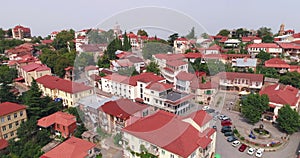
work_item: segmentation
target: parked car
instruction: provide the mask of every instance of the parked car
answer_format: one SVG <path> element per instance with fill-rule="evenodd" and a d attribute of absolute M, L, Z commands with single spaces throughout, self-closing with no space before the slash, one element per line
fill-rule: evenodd
<path fill-rule="evenodd" d="M 231 129 L 231 126 L 222 126 L 222 129 Z"/>
<path fill-rule="evenodd" d="M 231 126 L 232 125 L 231 121 L 227 120 L 223 121 L 221 121 L 221 125 L 224 126 Z"/>
<path fill-rule="evenodd" d="M 257 151 L 255 156 L 260 158 L 261 157 L 262 157 L 264 150 L 265 149 L 259 148 Z"/>
<path fill-rule="evenodd" d="M 224 116 L 222 120 L 231 120 L 228 116 L 225 116 L 225 118 Z"/>
<path fill-rule="evenodd" d="M 227 139 L 228 142 L 232 142 L 237 140 L 238 139 L 234 136 L 229 136 Z"/>
<path fill-rule="evenodd" d="M 256 149 L 251 147 L 247 150 L 249 151 L 247 152 L 249 155 L 253 155 L 255 153 Z"/>
<path fill-rule="evenodd" d="M 237 147 L 240 143 L 240 141 L 236 140 L 237 141 L 233 141 L 232 146 Z"/>
<path fill-rule="evenodd" d="M 213 125 L 212 128 L 216 130 L 217 130 L 217 126 L 215 125 Z"/>
<path fill-rule="evenodd" d="M 224 135 L 225 137 L 232 136 L 233 136 L 233 132 L 225 132 Z"/>
<path fill-rule="evenodd" d="M 212 108 L 205 110 L 207 113 L 214 113 L 215 111 L 215 109 L 210 109 Z"/>
<path fill-rule="evenodd" d="M 247 146 L 246 144 L 242 144 L 239 148 L 240 153 L 241 152 L 244 152 L 246 150 Z"/>
<path fill-rule="evenodd" d="M 225 128 L 220 130 L 222 131 L 220 132 L 224 133 L 228 132 L 232 132 L 231 128 Z"/>
<path fill-rule="evenodd" d="M 224 120 L 222 119 L 227 116 L 224 115 L 220 115 L 218 116 L 219 120 Z"/>
<path fill-rule="evenodd" d="M 207 107 L 209 106 L 205 106 L 201 109 L 204 110 L 205 110 L 205 111 L 211 108 Z"/>

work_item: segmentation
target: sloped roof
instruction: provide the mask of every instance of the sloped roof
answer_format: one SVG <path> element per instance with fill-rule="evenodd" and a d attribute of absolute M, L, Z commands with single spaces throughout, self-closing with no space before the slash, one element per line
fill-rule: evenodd
<path fill-rule="evenodd" d="M 26 106 L 15 103 L 9 102 L 2 102 L 4 103 L 0 103 L 0 116 L 3 116 L 20 110 L 26 109 Z"/>
<path fill-rule="evenodd" d="M 67 80 L 56 77 L 54 76 L 46 75 L 41 77 L 37 79 L 36 78 L 37 83 L 41 84 L 45 87 L 51 89 L 57 89 L 65 92 L 72 93 L 72 94 L 84 91 L 93 89 L 92 87 L 88 86 L 85 85 L 80 83 L 74 82 Z"/>
<path fill-rule="evenodd" d="M 149 106 L 132 101 L 128 99 L 118 99 L 118 100 L 106 102 L 105 104 L 98 108 L 98 110 L 100 110 L 108 114 L 121 119 L 126 120 L 131 116 L 132 116 L 139 111 L 141 111 L 147 108 Z"/>
<path fill-rule="evenodd" d="M 251 44 L 246 47 L 250 48 L 279 48 L 279 46 L 275 43 L 253 43 L 255 44 Z"/>
<path fill-rule="evenodd" d="M 50 68 L 45 65 L 37 63 L 32 63 L 21 67 L 21 69 L 22 69 L 26 72 L 30 72 L 34 71 L 38 72 L 43 71 L 47 71 L 51 70 Z"/>
<path fill-rule="evenodd" d="M 237 78 L 240 78 L 249 79 L 250 81 L 263 82 L 263 75 L 261 74 L 256 74 L 246 73 L 230 72 L 221 72 L 216 75 L 217 76 L 221 79 L 224 79 L 233 80 Z"/>
<path fill-rule="evenodd" d="M 9 144 L 7 140 L 3 139 L 0 139 L 0 150 L 5 149 L 7 147 L 8 147 Z"/>
<path fill-rule="evenodd" d="M 96 146 L 95 144 L 85 140 L 74 137 L 72 137 L 70 138 L 59 145 L 58 146 L 42 155 L 40 158 L 83 158 L 88 156 L 88 151 L 95 147 Z"/>
<path fill-rule="evenodd" d="M 170 113 L 160 110 L 154 114 L 147 117 L 143 118 L 132 124 L 124 128 L 123 131 L 160 147 L 166 150 L 185 158 L 192 154 L 195 150 L 199 148 L 199 147 L 204 148 L 212 141 L 209 137 L 205 136 L 200 136 L 201 132 L 200 132 L 190 124 L 186 122 L 182 121 L 180 117 Z M 198 117 L 202 117 L 200 114 Z"/>
<path fill-rule="evenodd" d="M 152 90 L 159 91 L 157 92 L 165 91 L 174 87 L 174 85 L 165 83 L 157 82 L 153 82 L 151 83 L 147 86 L 145 88 Z"/>
<path fill-rule="evenodd" d="M 258 93 L 262 94 L 260 95 L 265 94 L 269 96 L 269 101 L 275 103 L 280 104 L 284 104 L 282 105 L 288 104 L 292 106 L 295 106 L 297 103 L 299 99 L 299 95 L 298 94 L 299 90 L 296 88 L 289 85 L 276 84 L 274 85 L 270 85 L 264 88 Z"/>
<path fill-rule="evenodd" d="M 191 81 L 195 78 L 196 78 L 198 77 L 194 74 L 183 71 L 180 71 L 176 76 L 177 79 L 184 81 Z"/>
<path fill-rule="evenodd" d="M 272 58 L 272 59 L 265 61 L 265 67 L 278 68 L 288 68 L 290 67 L 286 62 L 279 58 Z"/>
<path fill-rule="evenodd" d="M 38 120 L 38 124 L 36 125 L 46 128 L 54 124 L 59 124 L 64 126 L 68 126 L 74 123 L 76 123 L 76 117 L 70 114 L 59 111 L 55 113 L 48 116 L 42 118 Z"/>

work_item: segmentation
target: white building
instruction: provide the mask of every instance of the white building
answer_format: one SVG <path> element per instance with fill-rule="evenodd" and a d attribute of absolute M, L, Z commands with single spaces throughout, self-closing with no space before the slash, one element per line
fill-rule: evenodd
<path fill-rule="evenodd" d="M 247 46 L 247 49 L 250 54 L 254 54 L 257 55 L 260 51 L 264 51 L 271 54 L 272 56 L 277 57 L 275 56 L 279 57 L 282 53 L 283 52 L 282 48 L 281 48 L 275 43 L 253 43 L 255 44 L 251 44 Z"/>
<path fill-rule="evenodd" d="M 144 149 L 146 149 L 148 153 L 152 154 L 161 158 L 205 158 L 212 157 L 215 152 L 216 138 L 216 131 L 208 126 L 212 118 L 211 116 L 204 111 L 200 110 L 191 114 L 188 116 L 183 118 L 167 112 L 159 111 L 154 114 L 147 117 L 128 126 L 123 129 L 124 134 L 123 139 L 123 153 L 125 158 L 133 158 L 137 157 L 131 153 L 140 153 Z"/>

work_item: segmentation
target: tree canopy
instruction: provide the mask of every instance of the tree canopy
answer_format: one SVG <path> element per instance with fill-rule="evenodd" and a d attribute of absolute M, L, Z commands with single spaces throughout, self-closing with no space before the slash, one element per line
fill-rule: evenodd
<path fill-rule="evenodd" d="M 144 30 L 143 29 L 139 29 L 137 32 L 137 35 L 143 36 L 147 36 L 148 38 L 148 33 Z"/>
<path fill-rule="evenodd" d="M 156 63 L 152 61 L 148 64 L 150 65 L 147 65 L 146 70 L 148 72 L 152 72 L 158 75 L 160 74 L 160 72 L 159 65 Z"/>
<path fill-rule="evenodd" d="M 57 50 L 62 49 L 68 50 L 68 48 L 73 49 L 75 49 L 75 45 L 73 40 L 75 39 L 75 31 L 71 29 L 72 30 L 64 30 L 58 33 L 56 37 L 52 43 L 53 47 Z"/>
<path fill-rule="evenodd" d="M 261 118 L 262 117 L 262 113 L 268 109 L 269 107 L 269 99 L 267 95 L 251 94 L 249 94 L 246 98 L 241 101 L 242 109 L 241 107 L 241 112 L 244 118 L 248 121 L 253 124 L 258 122 Z"/>
<path fill-rule="evenodd" d="M 190 31 L 186 36 L 187 39 L 195 39 L 196 38 L 195 29 L 193 26 Z"/>
<path fill-rule="evenodd" d="M 174 42 L 177 38 L 178 39 L 179 36 L 178 33 L 175 33 L 173 34 L 168 37 L 168 41 L 169 45 L 173 47 L 174 46 Z"/>
<path fill-rule="evenodd" d="M 271 54 L 266 52 L 262 50 L 255 56 L 259 59 L 260 59 L 262 65 L 263 63 L 264 65 L 264 62 L 270 59 L 271 59 Z"/>
<path fill-rule="evenodd" d="M 230 33 L 230 31 L 226 29 L 223 29 L 219 31 L 218 35 L 224 36 L 228 36 Z"/>
<path fill-rule="evenodd" d="M 293 87 L 300 88 L 300 73 L 296 72 L 288 72 L 284 75 L 280 76 L 280 78 L 279 82 L 287 85 L 292 85 Z"/>
<path fill-rule="evenodd" d="M 291 134 L 295 132 L 299 131 L 300 125 L 300 116 L 297 111 L 293 110 L 290 106 L 291 105 L 286 105 L 279 109 L 278 114 L 278 118 L 276 120 L 278 123 L 279 127 L 289 134 Z"/>
<path fill-rule="evenodd" d="M 169 45 L 159 42 L 146 42 L 142 50 L 142 54 L 145 60 L 146 59 L 151 59 L 152 57 L 152 55 L 156 54 L 160 54 L 167 53 L 172 51 L 172 47 L 169 46 Z"/>
<path fill-rule="evenodd" d="M 89 40 L 89 44 L 103 44 L 110 43 L 114 38 L 114 33 L 112 29 L 111 29 L 107 31 L 102 31 L 102 32 L 98 29 L 94 30 L 91 30 L 88 34 L 87 36 Z"/>

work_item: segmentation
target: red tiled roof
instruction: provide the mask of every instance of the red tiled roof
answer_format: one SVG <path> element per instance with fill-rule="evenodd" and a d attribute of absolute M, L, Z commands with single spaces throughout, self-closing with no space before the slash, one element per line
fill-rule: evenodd
<path fill-rule="evenodd" d="M 228 37 L 222 37 L 219 42 L 222 43 L 223 43 L 228 40 Z"/>
<path fill-rule="evenodd" d="M 251 44 L 246 47 L 250 48 L 279 48 L 279 46 L 275 43 L 253 43 L 255 44 Z"/>
<path fill-rule="evenodd" d="M 20 110 L 26 109 L 26 106 L 10 102 L 2 102 L 4 103 L 0 103 L 0 116 L 3 116 Z"/>
<path fill-rule="evenodd" d="M 119 59 L 121 59 L 133 54 L 132 52 L 126 52 L 124 51 L 116 55 Z"/>
<path fill-rule="evenodd" d="M 201 137 L 199 131 L 187 122 L 182 121 L 180 117 L 170 113 L 160 110 L 154 114 L 147 117 L 143 118 L 132 124 L 124 128 L 123 131 L 160 147 L 166 150 L 185 158 L 192 154 L 194 151 L 200 147 L 205 148 L 212 140 L 205 136 Z"/>
<path fill-rule="evenodd" d="M 205 49 L 207 50 L 221 50 L 221 47 L 218 45 L 216 44 L 208 48 Z"/>
<path fill-rule="evenodd" d="M 174 73 L 174 70 L 170 69 L 172 68 L 164 67 L 163 69 L 170 72 Z"/>
<path fill-rule="evenodd" d="M 101 80 L 102 77 L 98 75 L 94 74 L 93 74 L 91 75 L 90 76 L 90 77 L 92 80 L 97 81 Z"/>
<path fill-rule="evenodd" d="M 203 58 L 206 59 L 227 59 L 227 54 L 207 54 L 203 55 Z"/>
<path fill-rule="evenodd" d="M 135 56 L 130 56 L 125 58 L 128 59 L 130 62 L 135 63 L 139 63 L 144 62 L 142 58 Z"/>
<path fill-rule="evenodd" d="M 112 80 L 116 82 L 127 84 L 134 86 L 138 85 L 137 84 L 137 81 L 145 83 L 147 83 L 159 81 L 166 80 L 162 77 L 154 74 L 155 73 L 149 72 L 145 72 L 147 73 L 142 73 L 138 75 L 134 76 L 130 76 L 130 77 L 120 75 L 116 73 L 112 74 L 113 75 L 108 75 L 102 78 L 104 78 L 110 80 Z"/>
<path fill-rule="evenodd" d="M 272 58 L 272 59 L 265 61 L 265 67 L 276 68 L 288 68 L 290 67 L 286 62 L 279 58 Z"/>
<path fill-rule="evenodd" d="M 19 29 L 23 31 L 24 32 L 30 32 L 30 28 L 27 28 L 23 26 L 19 25 L 18 25 L 14 27 L 13 30 L 14 31 L 18 31 Z"/>
<path fill-rule="evenodd" d="M 181 60 L 174 60 L 170 61 L 166 61 L 168 62 L 166 64 L 170 66 L 177 67 L 179 66 L 188 64 L 188 63 Z"/>
<path fill-rule="evenodd" d="M 285 85 L 277 84 L 275 85 L 270 85 L 264 88 L 259 92 L 261 94 L 259 95 L 265 94 L 269 96 L 269 101 L 275 103 L 280 104 L 284 104 L 282 105 L 288 104 L 292 106 L 295 106 L 297 103 L 299 99 L 298 93 L 299 91 L 298 89 L 289 85 Z"/>
<path fill-rule="evenodd" d="M 261 39 L 261 38 L 254 36 L 250 36 L 246 37 L 242 37 L 242 42 L 252 42 L 250 41 Z"/>
<path fill-rule="evenodd" d="M 70 66 L 64 69 L 66 71 L 73 70 L 73 67 Z"/>
<path fill-rule="evenodd" d="M 132 100 L 126 99 L 118 99 L 120 100 L 110 101 L 105 103 L 105 104 L 98 108 L 98 110 L 100 110 L 106 113 L 115 117 L 120 118 L 123 120 L 125 120 L 129 119 L 129 117 L 134 115 L 134 114 L 147 108 L 149 106 L 135 102 L 130 101 Z"/>
<path fill-rule="evenodd" d="M 203 126 L 210 121 L 213 117 L 206 112 L 207 111 L 201 110 L 197 110 L 199 111 L 194 112 L 189 115 L 188 114 L 188 118 L 190 118 L 201 127 Z"/>
<path fill-rule="evenodd" d="M 176 41 L 187 41 L 189 40 L 183 37 L 179 37 L 181 38 L 177 38 Z"/>
<path fill-rule="evenodd" d="M 183 71 L 180 71 L 176 76 L 177 79 L 184 81 L 191 81 L 195 78 L 196 78 L 198 77 L 194 74 Z"/>
<path fill-rule="evenodd" d="M 200 89 L 214 89 L 218 87 L 218 84 L 213 82 L 207 82 L 205 83 L 199 83 L 199 85 L 198 85 Z"/>
<path fill-rule="evenodd" d="M 42 127 L 46 128 L 54 124 L 59 124 L 65 126 L 69 126 L 75 123 L 76 123 L 76 117 L 70 114 L 59 111 L 59 112 L 54 113 L 48 116 L 42 118 L 38 120 L 38 121 L 37 125 Z"/>
<path fill-rule="evenodd" d="M 96 146 L 95 144 L 85 140 L 74 137 L 72 137 L 70 138 L 59 145 L 58 146 L 42 155 L 40 158 L 83 158 L 88 156 L 88 151 L 92 149 Z"/>
<path fill-rule="evenodd" d="M 45 65 L 37 63 L 31 63 L 33 64 L 29 64 L 21 67 L 21 69 L 22 69 L 26 72 L 30 72 L 34 71 L 38 72 L 43 71 L 50 71 L 51 69 Z"/>
<path fill-rule="evenodd" d="M 73 94 L 76 93 L 92 89 L 92 87 L 88 86 L 85 85 L 80 83 L 74 82 L 67 80 L 56 77 L 54 76 L 46 75 L 36 79 L 37 84 L 38 83 L 41 84 L 45 87 L 51 89 L 56 89 L 69 93 Z"/>
<path fill-rule="evenodd" d="M 8 141 L 4 139 L 0 139 L 0 150 L 7 148 L 9 144 L 8 145 Z"/>
<path fill-rule="evenodd" d="M 300 33 L 297 33 L 292 35 L 294 39 L 295 38 L 300 38 Z"/>
<path fill-rule="evenodd" d="M 278 43 L 281 48 L 286 49 L 300 49 L 300 46 L 293 43 Z"/>
<path fill-rule="evenodd" d="M 202 54 L 200 53 L 194 53 L 190 52 L 185 54 L 184 53 L 185 58 L 194 59 L 203 57 L 202 56 Z"/>
<path fill-rule="evenodd" d="M 300 66 L 294 65 L 290 65 L 289 70 L 290 72 L 294 72 L 295 71 L 299 73 L 300 73 Z"/>
<path fill-rule="evenodd" d="M 167 89 L 171 89 L 175 86 L 174 85 L 165 83 L 157 82 L 153 82 L 151 83 L 147 86 L 145 88 L 161 92 L 162 91 L 169 90 Z"/>
<path fill-rule="evenodd" d="M 291 43 L 297 44 L 300 45 L 300 40 L 296 40 L 298 41 L 292 41 Z"/>
<path fill-rule="evenodd" d="M 245 73 L 229 72 L 221 72 L 216 75 L 216 76 L 220 77 L 222 79 L 235 80 L 233 79 L 240 78 L 249 79 L 251 83 L 253 81 L 259 82 L 263 82 L 263 80 L 264 76 L 261 74 L 257 74 Z"/>
<path fill-rule="evenodd" d="M 155 58 L 169 60 L 180 60 L 185 58 L 183 54 L 155 54 L 155 56 L 154 54 Z"/>

